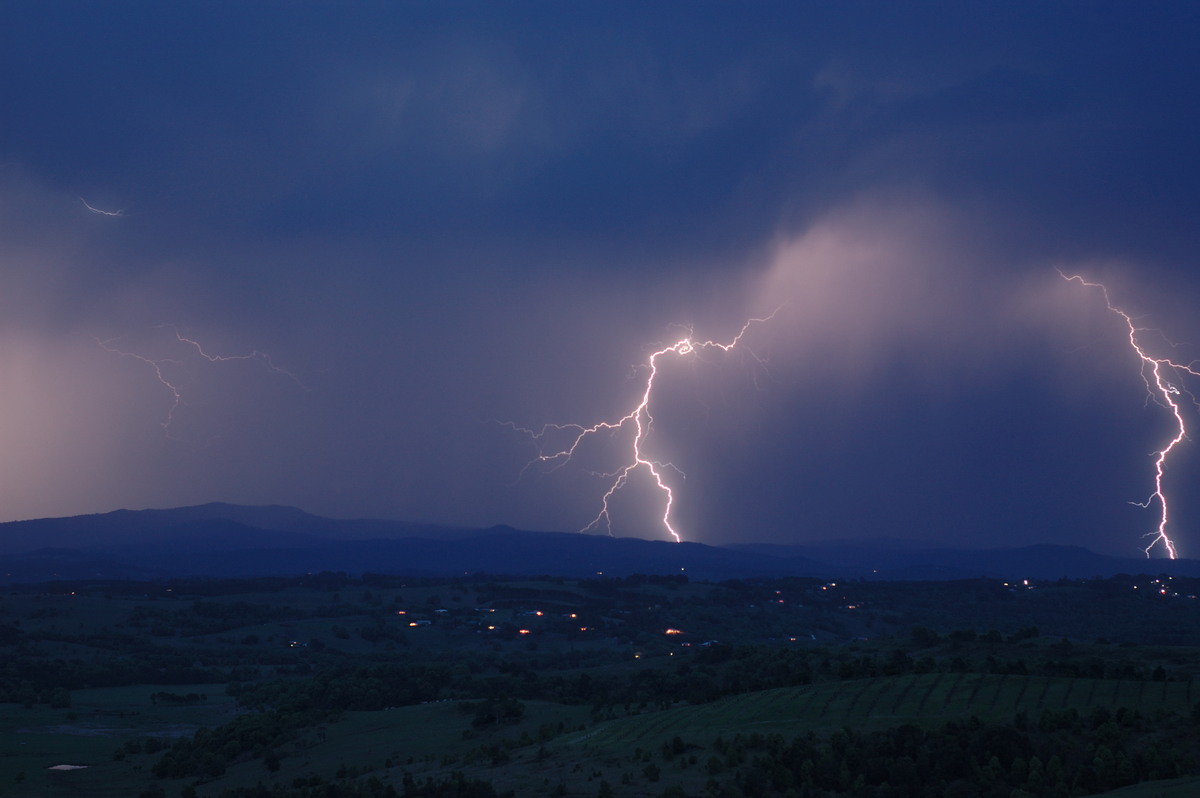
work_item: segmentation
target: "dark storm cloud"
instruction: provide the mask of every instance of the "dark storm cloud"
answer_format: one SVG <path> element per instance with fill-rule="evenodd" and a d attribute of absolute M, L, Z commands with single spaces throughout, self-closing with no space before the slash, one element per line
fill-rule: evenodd
<path fill-rule="evenodd" d="M 727 338 L 749 317 L 782 310 L 748 341 L 767 366 L 738 356 L 672 366 L 656 409 L 655 454 L 681 466 L 679 518 L 690 539 L 715 541 L 895 534 L 970 543 L 1060 541 L 1128 551 L 1152 520 L 1123 502 L 1145 498 L 1148 452 L 1163 429 L 1098 298 L 1060 280 L 1054 267 L 1112 278 L 1118 296 L 1178 340 L 1193 338 L 1199 169 L 1192 140 L 1200 112 L 1186 97 L 1195 77 L 1196 12 L 1187 4 L 804 4 L 722 5 L 257 4 L 238 9 L 202 4 L 10 3 L 0 51 L 0 232 L 4 451 L 3 514 L 10 518 L 215 500 L 293 503 L 320 513 L 575 529 L 595 513 L 598 483 L 581 469 L 517 477 L 532 450 L 494 420 L 530 425 L 614 419 L 631 407 L 645 356 L 691 324 L 699 337 Z M 145 362 L 105 351 L 96 340 L 146 341 L 169 323 L 220 355 L 262 351 L 302 380 L 303 389 L 265 369 L 186 363 L 193 392 L 179 411 L 195 440 L 173 441 L 159 428 L 172 398 Z M 655 537 L 653 495 L 633 491 L 614 532 Z"/>

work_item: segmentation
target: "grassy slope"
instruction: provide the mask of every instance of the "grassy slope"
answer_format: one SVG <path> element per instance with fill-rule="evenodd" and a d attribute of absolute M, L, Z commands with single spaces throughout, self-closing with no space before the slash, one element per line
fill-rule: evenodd
<path fill-rule="evenodd" d="M 589 708 L 529 702 L 521 723 L 477 731 L 453 703 L 430 704 L 373 713 L 351 713 L 320 735 L 316 729 L 281 752 L 282 770 L 272 775 L 260 760 L 233 765 L 222 779 L 197 787 L 202 798 L 216 795 L 225 786 L 279 783 L 290 786 L 294 778 L 314 772 L 332 780 L 342 766 L 398 783 L 405 769 L 422 778 L 462 770 L 522 795 L 545 795 L 562 782 L 576 795 L 594 795 L 602 778 L 623 795 L 656 795 L 673 782 L 701 790 L 705 777 L 701 772 L 713 738 L 753 732 L 790 734 L 850 727 L 861 729 L 911 723 L 937 723 L 963 715 L 1004 721 L 1023 710 L 1033 719 L 1044 709 L 1128 706 L 1144 710 L 1186 711 L 1200 699 L 1200 683 L 1099 680 L 1033 676 L 934 673 L 817 684 L 746 694 L 703 705 L 683 706 L 592 723 Z M 129 736 L 169 733 L 224 722 L 235 710 L 219 685 L 73 690 L 71 708 L 0 706 L 0 796 L 135 796 L 153 780 L 150 770 L 158 755 L 133 756 L 116 763 L 111 753 Z M 71 632 L 118 627 L 134 607 L 176 609 L 189 602 L 132 598 L 83 602 L 72 596 L 21 595 L 3 597 L 3 615 L 35 627 Z M 159 645 L 189 647 L 255 633 L 262 641 L 247 651 L 272 651 L 291 639 L 320 638 L 351 655 L 373 649 L 353 631 L 370 620 L 364 614 L 247 626 L 207 636 L 153 638 Z M 470 609 L 480 600 L 473 590 L 462 586 L 425 585 L 373 591 L 377 607 L 410 607 L 417 615 L 439 606 Z M 245 601 L 308 609 L 337 602 L 337 593 L 291 589 L 275 593 L 219 596 L 219 602 Z M 463 651 L 478 644 L 471 632 L 442 631 L 436 627 L 405 631 L 411 644 L 432 650 Z M 1111 794 L 1120 798 L 1174 797 L 1200 794 L 1196 779 L 1180 784 L 1141 785 Z M 154 707 L 149 694 L 161 690 L 208 693 L 208 703 L 191 707 Z M 693 746 L 699 764 L 663 763 L 659 748 L 676 735 Z M 688 585 L 674 591 L 649 585 L 644 589 L 657 600 L 708 595 L 710 586 Z M 566 732 L 542 743 L 515 745 L 524 731 L 537 740 L 539 727 L 562 723 Z M 1043 638 L 1005 649 L 1027 657 L 1049 652 L 1053 642 Z M 75 643 L 39 643 L 48 656 L 70 658 L 80 655 Z M 486 750 L 507 741 L 513 743 L 507 763 L 493 767 Z M 55 773 L 45 769 L 59 763 L 89 764 L 88 770 Z M 658 783 L 643 773 L 649 756 L 664 771 Z M 1141 646 L 1128 656 L 1154 664 L 1155 651 Z M 349 640 L 335 638 L 330 631 L 335 623 L 351 628 Z M 176 796 L 187 781 L 164 781 L 168 796 Z M 343 601 L 360 600 L 365 588 L 344 589 Z M 507 583 L 535 594 L 545 582 Z M 552 587 L 565 595 L 581 590 L 569 583 Z M 511 617 L 515 611 L 502 601 L 497 616 Z M 723 618 L 720 612 L 703 607 L 697 612 Z M 1117 658 L 1125 651 L 1114 646 L 1108 654 Z"/>
<path fill-rule="evenodd" d="M 1034 720 L 1043 709 L 1075 708 L 1082 713 L 1099 706 L 1178 711 L 1191 706 L 1196 697 L 1189 697 L 1190 683 L 1115 681 L 1034 676 L 935 673 L 885 677 L 770 690 L 735 696 L 707 704 L 674 708 L 648 715 L 617 719 L 576 739 L 582 745 L 595 747 L 657 744 L 678 734 L 686 740 L 709 741 L 718 736 L 757 732 L 792 735 L 813 730 L 820 732 L 848 726 L 858 729 L 883 728 L 908 723 L 931 723 L 973 715 L 985 720 L 1009 720 L 1018 712 L 1025 712 Z"/>
<path fill-rule="evenodd" d="M 1200 794 L 1200 778 L 1185 778 L 1166 781 L 1149 782 L 1131 786 L 1089 798 L 1194 798 Z"/>
<path fill-rule="evenodd" d="M 1116 681 L 1009 675 L 932 673 L 847 681 L 769 690 L 592 723 L 587 708 L 530 702 L 520 723 L 480 730 L 451 701 L 375 712 L 353 712 L 321 733 L 316 729 L 281 753 L 283 768 L 273 775 L 258 761 L 235 765 L 223 778 L 199 788 L 200 795 L 216 794 L 224 786 L 279 782 L 289 786 L 295 777 L 315 773 L 332 779 L 343 766 L 398 782 L 405 769 L 421 777 L 462 770 L 523 795 L 546 794 L 561 782 L 588 795 L 601 778 L 625 788 L 624 794 L 656 794 L 675 780 L 699 788 L 705 780 L 698 766 L 664 769 L 661 783 L 652 783 L 643 773 L 649 751 L 658 763 L 661 744 L 679 735 L 703 763 L 713 739 L 756 732 L 789 735 L 848 727 L 867 729 L 910 723 L 939 723 L 947 719 L 975 715 L 983 719 L 1007 720 L 1020 711 L 1035 719 L 1043 709 L 1075 708 L 1082 713 L 1099 706 L 1178 711 L 1194 704 L 1189 683 Z M 116 763 L 111 754 L 125 738 L 139 734 L 169 735 L 224 721 L 233 715 L 233 702 L 207 685 L 174 691 L 209 692 L 209 701 L 196 706 L 164 707 L 150 703 L 151 687 L 77 691 L 70 710 L 0 706 L 0 732 L 9 741 L 0 764 L 0 782 L 5 796 L 133 795 L 153 779 L 148 772 L 157 755 L 134 756 Z M 1121 798 L 1194 795 L 1195 780 L 1185 786 L 1141 785 L 1147 792 L 1119 792 Z M 517 745 L 523 733 L 536 740 L 541 727 L 557 728 L 561 721 L 565 732 L 544 743 Z M 489 749 L 512 743 L 507 764 L 492 765 Z M 59 763 L 89 764 L 87 771 L 53 772 L 46 768 Z M 188 782 L 163 782 L 171 795 Z M 15 774 L 24 771 L 27 780 L 16 785 Z"/>
<path fill-rule="evenodd" d="M 183 694 L 194 692 L 208 695 L 206 702 L 188 706 L 155 705 L 149 696 L 165 688 L 154 686 L 140 686 L 73 691 L 71 708 L 55 709 L 40 704 L 30 709 L 14 704 L 0 704 L 0 737 L 6 741 L 0 752 L 0 796 L 42 795 L 90 795 L 99 798 L 135 795 L 149 782 L 146 761 L 114 761 L 113 753 L 127 738 L 145 735 L 168 737 L 190 734 L 200 727 L 223 724 L 235 715 L 234 703 L 219 685 L 188 685 L 169 688 L 172 692 Z M 58 764 L 88 765 L 87 769 L 67 772 L 47 770 Z M 18 784 L 17 775 L 24 773 L 26 778 Z"/>

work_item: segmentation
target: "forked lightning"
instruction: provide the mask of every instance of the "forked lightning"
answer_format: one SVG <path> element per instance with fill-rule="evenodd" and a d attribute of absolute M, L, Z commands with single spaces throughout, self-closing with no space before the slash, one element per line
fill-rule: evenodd
<path fill-rule="evenodd" d="M 749 319 L 728 343 L 694 340 L 690 335 L 650 354 L 644 366 L 647 376 L 638 403 L 625 415 L 614 421 L 602 421 L 589 426 L 578 424 L 547 424 L 536 430 L 507 425 L 528 435 L 542 449 L 536 457 L 526 465 L 526 469 L 537 464 L 551 464 L 554 469 L 569 463 L 587 437 L 603 432 L 612 432 L 632 426 L 634 431 L 629 461 L 614 470 L 599 475 L 612 480 L 601 498 L 599 513 L 580 531 L 587 532 L 603 526 L 611 536 L 610 500 L 640 470 L 645 472 L 663 496 L 662 525 L 677 543 L 683 539 L 671 519 L 675 496 L 670 483 L 663 474 L 668 469 L 682 476 L 683 472 L 671 463 L 654 460 L 646 455 L 643 446 L 653 423 L 651 404 L 660 358 L 670 355 L 684 357 L 706 350 L 730 351 L 739 345 L 752 325 L 770 321 L 777 310 L 766 317 Z M 567 445 L 547 452 L 548 437 L 559 437 L 565 432 Z"/>
<path fill-rule="evenodd" d="M 1175 420 L 1175 432 L 1168 442 L 1153 454 L 1155 466 L 1154 490 L 1144 502 L 1130 502 L 1145 509 L 1156 504 L 1160 510 L 1158 527 L 1145 535 L 1152 540 L 1144 550 L 1148 558 L 1155 546 L 1161 545 L 1172 560 L 1177 556 L 1175 543 L 1168 534 L 1169 514 L 1168 502 L 1163 483 L 1168 459 L 1178 445 L 1187 438 L 1187 427 L 1181 404 L 1182 397 L 1187 396 L 1193 405 L 1199 407 L 1195 396 L 1181 386 L 1183 375 L 1200 376 L 1196 361 L 1182 363 L 1166 358 L 1153 357 L 1139 341 L 1139 333 L 1156 331 L 1138 326 L 1127 312 L 1113 305 L 1107 288 L 1102 284 L 1090 282 L 1077 275 L 1068 275 L 1059 271 L 1064 280 L 1077 282 L 1084 286 L 1101 290 L 1108 310 L 1120 317 L 1126 325 L 1129 344 L 1140 360 L 1140 371 L 1150 399 L 1160 406 L 1169 409 Z"/>

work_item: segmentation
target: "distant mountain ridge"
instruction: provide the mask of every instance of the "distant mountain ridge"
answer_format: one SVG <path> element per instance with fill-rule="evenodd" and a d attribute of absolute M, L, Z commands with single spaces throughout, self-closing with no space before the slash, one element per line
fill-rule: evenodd
<path fill-rule="evenodd" d="M 297 508 L 279 505 L 251 506 L 222 503 L 211 503 L 171 509 L 118 510 L 107 513 L 0 523 L 0 554 L 25 552 L 34 548 L 49 547 L 93 548 L 98 540 L 104 540 L 107 545 L 131 544 L 142 545 L 177 529 L 186 528 L 202 529 L 204 524 L 220 521 L 236 523 L 251 529 L 280 532 L 317 539 L 358 539 L 436 534 L 451 528 L 403 522 L 368 519 L 336 520 L 310 514 Z"/>
<path fill-rule="evenodd" d="M 530 532 L 503 526 L 475 529 L 370 519 L 334 520 L 284 506 L 249 506 L 215 503 L 190 507 L 106 513 L 0 524 L 0 583 L 36 582 L 57 579 L 160 579 L 180 577 L 230 577 L 285 576 L 324 571 L 392 573 L 416 576 L 444 576 L 483 573 L 577 577 L 677 574 L 705 580 L 785 576 L 911 580 L 940 580 L 994 577 L 1017 579 L 1085 578 L 1125 573 L 1200 575 L 1200 561 L 1109 557 L 1077 546 L 1044 545 L 988 550 L 951 549 L 898 540 L 826 542 L 809 546 L 742 544 L 723 547 L 574 533 Z"/>

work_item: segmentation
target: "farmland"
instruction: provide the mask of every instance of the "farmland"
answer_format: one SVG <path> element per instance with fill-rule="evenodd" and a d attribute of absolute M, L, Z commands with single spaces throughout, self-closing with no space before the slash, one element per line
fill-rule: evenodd
<path fill-rule="evenodd" d="M 11 590 L 0 599 L 0 729 L 6 742 L 0 759 L 0 795 L 102 796 L 529 795 L 989 795 L 1190 794 L 1200 782 L 1200 656 L 1187 641 L 1200 624 L 1195 583 L 1152 576 L 1017 585 L 986 579 L 952 583 L 854 583 L 801 579 L 701 583 L 676 577 L 576 580 L 483 577 L 441 580 L 323 574 L 292 579 L 142 583 L 52 583 Z"/>

